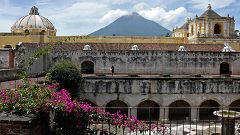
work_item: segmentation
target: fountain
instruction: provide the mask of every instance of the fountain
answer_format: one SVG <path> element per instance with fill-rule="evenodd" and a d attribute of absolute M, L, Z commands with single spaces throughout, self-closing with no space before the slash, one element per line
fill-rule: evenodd
<path fill-rule="evenodd" d="M 213 114 L 222 118 L 222 125 L 221 134 L 224 135 L 235 135 L 235 119 L 239 117 L 240 117 L 240 112 L 229 110 L 217 110 L 219 111 L 214 111 Z"/>

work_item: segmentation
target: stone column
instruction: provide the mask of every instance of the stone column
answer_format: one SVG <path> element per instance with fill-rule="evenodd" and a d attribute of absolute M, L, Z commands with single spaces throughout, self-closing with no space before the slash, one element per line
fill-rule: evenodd
<path fill-rule="evenodd" d="M 158 112 L 160 112 L 159 116 L 161 117 L 159 117 L 160 121 L 164 121 L 162 120 L 166 121 L 169 120 L 169 108 L 168 107 L 164 107 L 159 109 L 161 110 Z"/>
<path fill-rule="evenodd" d="M 191 121 L 195 121 L 199 120 L 199 108 L 191 108 Z"/>
<path fill-rule="evenodd" d="M 128 116 L 133 115 L 131 116 L 136 116 L 137 118 L 137 108 L 135 107 L 129 107 L 128 110 Z"/>

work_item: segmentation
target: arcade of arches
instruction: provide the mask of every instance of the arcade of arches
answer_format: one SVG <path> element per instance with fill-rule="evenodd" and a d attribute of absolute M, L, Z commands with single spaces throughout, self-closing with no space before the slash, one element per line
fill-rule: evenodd
<path fill-rule="evenodd" d="M 125 102 L 118 100 L 114 100 L 109 102 L 106 104 L 106 111 L 113 113 L 120 112 L 123 114 L 136 116 L 140 120 L 150 120 L 154 121 L 164 119 L 168 119 L 172 121 L 179 120 L 184 120 L 197 119 L 201 120 L 218 119 L 218 117 L 214 115 L 213 116 L 213 112 L 220 109 L 220 106 L 218 102 L 214 100 L 207 100 L 201 103 L 199 107 L 195 107 L 191 108 L 190 104 L 187 102 L 183 100 L 178 100 L 173 102 L 167 107 L 162 107 L 157 103 L 151 100 L 145 100 L 138 104 L 137 108 L 131 107 L 128 106 Z M 232 110 L 240 111 L 240 99 L 234 101 L 229 105 L 229 109 Z M 195 115 L 196 116 L 191 116 L 191 115 Z M 198 114 L 193 114 L 196 113 Z"/>

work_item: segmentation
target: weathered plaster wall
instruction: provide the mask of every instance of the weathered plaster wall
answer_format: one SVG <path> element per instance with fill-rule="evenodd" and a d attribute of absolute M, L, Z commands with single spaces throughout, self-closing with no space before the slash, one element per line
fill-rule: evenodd
<path fill-rule="evenodd" d="M 148 75 L 153 74 L 157 75 L 162 74 L 178 75 L 199 74 L 220 74 L 220 63 L 227 62 L 230 66 L 230 71 L 234 74 L 240 74 L 240 57 L 240 53 L 236 52 L 230 52 L 232 53 L 224 52 L 188 52 L 166 51 L 142 51 L 144 50 L 134 51 L 125 50 L 121 51 L 94 51 L 70 50 L 66 50 L 56 51 L 54 50 L 47 56 L 40 58 L 30 67 L 29 72 L 32 74 L 38 74 L 42 72 L 47 71 L 56 61 L 66 59 L 70 60 L 79 67 L 81 71 L 81 64 L 86 61 L 90 61 L 94 63 L 94 74 L 111 74 L 110 66 L 115 66 L 115 74 L 126 74 L 130 75 L 141 74 L 146 74 Z M 17 66 L 18 68 L 20 63 L 26 63 L 28 58 L 35 52 L 37 48 L 33 47 L 29 48 L 25 47 L 22 47 L 18 49 L 16 56 Z"/>
<path fill-rule="evenodd" d="M 15 54 L 15 67 L 18 68 L 26 68 L 29 74 L 34 75 L 38 75 L 43 73 L 46 72 L 49 67 L 47 67 L 53 65 L 53 63 L 47 63 L 49 58 L 49 56 L 41 56 L 38 58 L 33 60 L 33 62 L 31 66 L 29 66 L 29 62 L 31 57 L 33 57 L 34 53 L 37 52 L 38 48 L 39 47 L 29 47 L 21 46 L 22 45 L 18 46 L 17 47 Z"/>
<path fill-rule="evenodd" d="M 20 69 L 0 69 L 0 82 L 6 81 L 10 80 L 17 79 L 18 75 L 19 72 L 23 70 Z"/>
<path fill-rule="evenodd" d="M 3 68 L 8 68 L 9 66 L 9 50 L 7 49 L 0 49 L 0 69 Z"/>
<path fill-rule="evenodd" d="M 226 62 L 230 64 L 230 71 L 232 71 L 232 74 L 240 74 L 240 61 L 239 59 L 240 53 L 233 53 L 211 52 L 187 52 L 153 51 L 119 51 L 121 52 L 113 51 L 104 51 L 92 52 L 74 51 L 72 52 L 65 52 L 52 54 L 53 61 L 59 59 L 71 59 L 81 70 L 81 63 L 85 61 L 93 61 L 94 65 L 95 74 L 109 74 L 111 73 L 110 69 L 111 65 L 115 67 L 115 74 L 161 74 L 170 74 L 174 75 L 179 74 L 179 75 L 190 74 L 220 74 L 220 65 L 222 62 Z"/>
<path fill-rule="evenodd" d="M 141 102 L 146 100 L 150 100 L 154 101 L 160 105 L 165 107 L 170 105 L 173 102 L 177 100 L 183 100 L 189 103 L 193 107 L 197 107 L 203 102 L 207 100 L 214 100 L 218 102 L 222 106 L 228 106 L 234 101 L 240 99 L 239 95 L 240 91 L 240 79 L 228 78 L 165 78 L 161 77 L 155 78 L 145 78 L 121 77 L 117 78 L 105 77 L 85 77 L 84 87 L 78 95 L 82 98 L 87 99 L 95 103 L 99 106 L 104 106 L 111 101 L 116 100 L 120 100 L 124 102 L 129 106 L 133 107 L 137 107 Z"/>

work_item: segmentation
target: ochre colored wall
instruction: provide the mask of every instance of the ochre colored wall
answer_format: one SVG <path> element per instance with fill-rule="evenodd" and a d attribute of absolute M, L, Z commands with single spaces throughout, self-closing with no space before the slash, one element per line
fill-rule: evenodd
<path fill-rule="evenodd" d="M 16 47 L 16 44 L 20 43 L 18 42 L 33 43 L 40 43 L 49 42 L 49 37 L 41 35 L 29 35 L 23 36 L 25 35 L 19 36 L 21 35 L 17 36 L 13 35 L 14 36 L 0 36 L 0 48 L 2 48 L 6 45 L 11 45 L 12 47 Z"/>
<path fill-rule="evenodd" d="M 151 36 L 147 37 L 147 36 L 143 37 L 139 36 L 52 36 L 52 37 L 40 35 L 25 35 L 27 36 L 21 35 L 9 35 L 7 36 L 0 36 L 0 48 L 3 48 L 5 44 L 6 45 L 12 45 L 12 47 L 15 47 L 19 42 L 32 43 L 39 43 L 58 42 L 79 43 L 137 43 L 168 43 L 179 44 L 194 43 L 194 41 L 190 42 L 187 38 L 179 37 L 163 37 Z M 231 47 L 237 51 L 240 51 L 240 39 L 221 39 L 203 38 L 206 44 L 223 44 L 227 41 Z M 213 40 L 218 40 L 214 43 Z"/>
<path fill-rule="evenodd" d="M 159 37 L 155 36 L 151 37 L 141 37 L 133 36 L 129 37 L 123 36 L 98 36 L 94 37 L 90 36 L 52 36 L 52 37 L 36 35 L 30 35 L 22 36 L 18 35 L 14 35 L 12 36 L 0 36 L 0 48 L 3 48 L 5 44 L 6 45 L 12 45 L 12 47 L 15 47 L 19 42 L 32 43 L 38 43 L 43 42 L 41 43 L 54 42 L 61 42 L 80 43 L 89 43 L 87 42 L 94 43 L 140 43 L 173 43 L 178 44 L 185 43 L 185 39 L 184 38 L 164 37 Z"/>
<path fill-rule="evenodd" d="M 149 36 L 140 37 L 142 36 L 57 36 L 51 38 L 51 42 L 62 42 L 79 43 L 85 43 L 89 42 L 94 43 L 175 43 L 179 44 L 184 43 L 184 38 L 165 37 L 151 36 L 147 37 Z"/>

